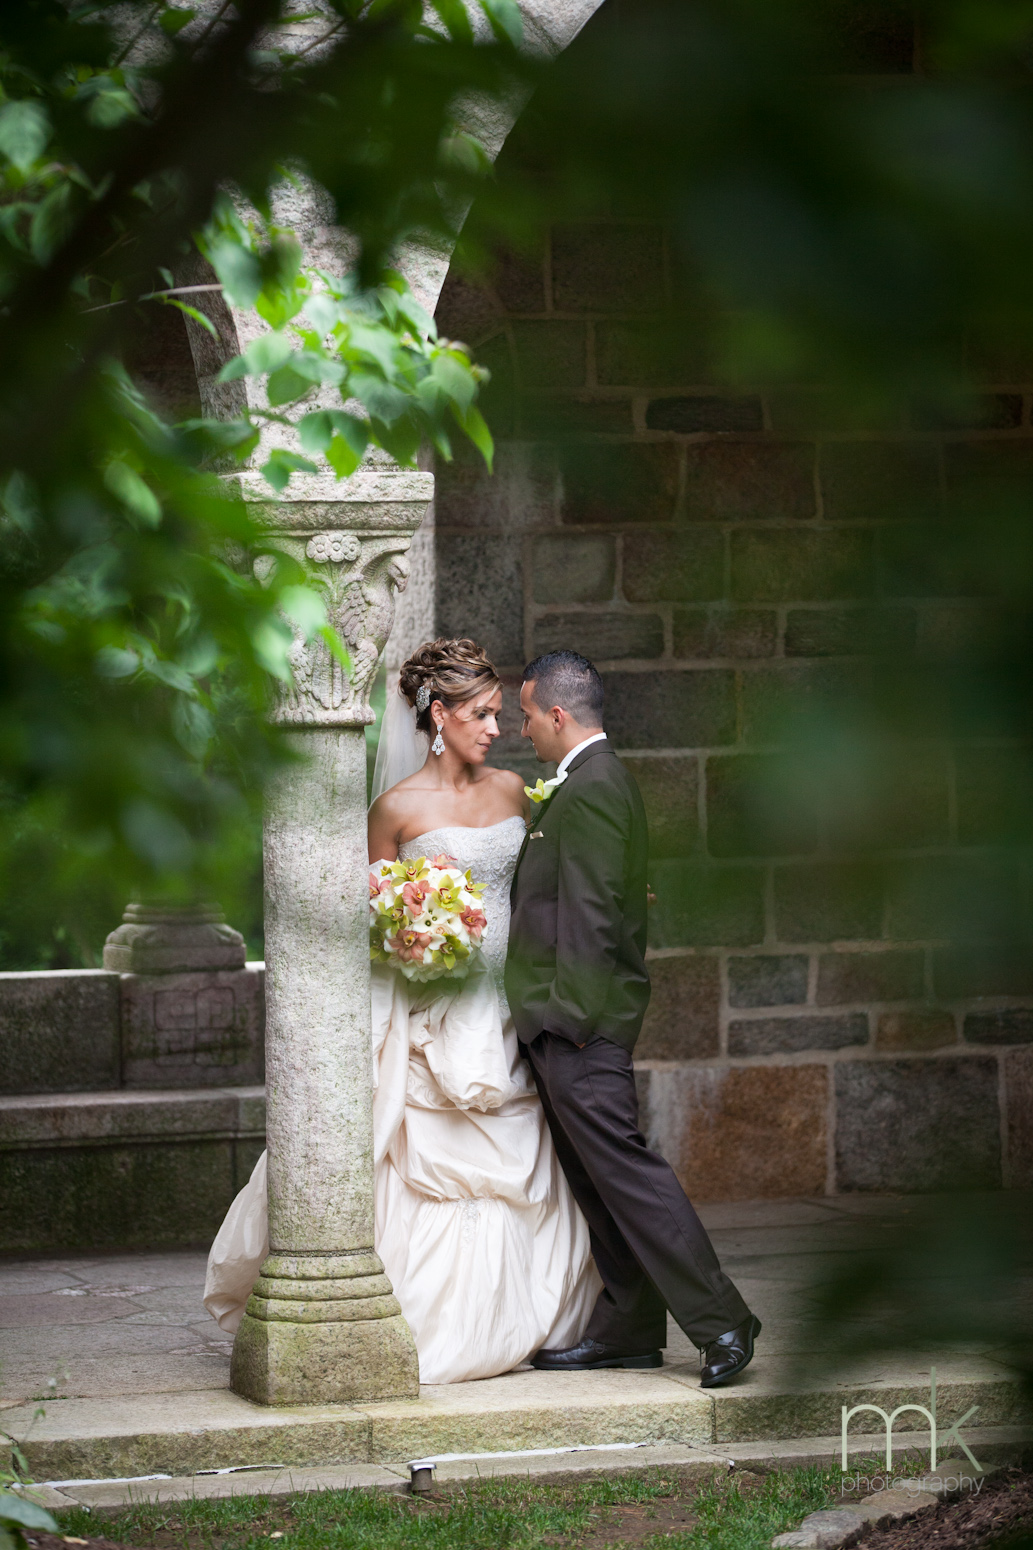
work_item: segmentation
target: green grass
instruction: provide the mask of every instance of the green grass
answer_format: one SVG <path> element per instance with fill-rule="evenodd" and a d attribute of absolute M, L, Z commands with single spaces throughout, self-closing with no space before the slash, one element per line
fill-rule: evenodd
<path fill-rule="evenodd" d="M 511 1479 L 472 1483 L 427 1502 L 367 1491 L 333 1491 L 277 1498 L 253 1497 L 139 1506 L 108 1515 L 76 1509 L 60 1516 L 65 1534 L 107 1538 L 131 1546 L 181 1550 L 522 1550 L 529 1546 L 574 1547 L 587 1540 L 594 1548 L 606 1544 L 609 1524 L 628 1547 L 626 1508 L 638 1508 L 633 1545 L 657 1550 L 767 1550 L 773 1535 L 795 1526 L 806 1513 L 828 1505 L 839 1491 L 839 1472 L 797 1468 L 762 1477 L 747 1475 L 687 1486 L 674 1475 L 656 1469 L 633 1479 L 602 1479 L 563 1486 Z M 673 1498 L 686 1502 L 698 1516 L 698 1523 L 684 1531 L 667 1532 L 659 1520 Z M 649 1506 L 658 1513 L 657 1533 L 650 1528 Z"/>

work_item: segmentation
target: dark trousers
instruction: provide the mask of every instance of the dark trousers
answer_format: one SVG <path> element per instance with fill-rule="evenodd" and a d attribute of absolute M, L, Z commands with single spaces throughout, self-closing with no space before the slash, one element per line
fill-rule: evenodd
<path fill-rule="evenodd" d="M 749 1316 L 749 1308 L 722 1269 L 705 1230 L 669 1165 L 647 1145 L 638 1127 L 638 1107 L 631 1052 L 597 1034 L 582 1048 L 562 1036 L 546 1032 L 525 1046 L 560 1162 L 590 1230 L 593 1254 L 604 1285 L 584 1335 L 637 1353 L 666 1345 L 666 1308 L 698 1348 L 736 1327 Z"/>

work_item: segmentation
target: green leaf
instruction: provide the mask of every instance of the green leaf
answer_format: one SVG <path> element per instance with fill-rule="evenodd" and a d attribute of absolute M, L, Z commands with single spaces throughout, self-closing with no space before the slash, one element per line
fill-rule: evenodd
<path fill-rule="evenodd" d="M 115 678 L 126 677 L 136 672 L 140 665 L 140 659 L 135 651 L 110 645 L 99 648 L 95 661 L 97 673 L 104 677 Z"/>
<path fill-rule="evenodd" d="M 339 361 L 329 356 L 320 349 L 307 348 L 294 356 L 292 363 L 296 370 L 313 382 L 340 385 L 347 374 L 347 367 Z"/>
<path fill-rule="evenodd" d="M 71 204 L 74 194 L 72 182 L 63 182 L 54 187 L 36 207 L 30 227 L 29 242 L 33 257 L 40 263 L 46 263 L 71 228 Z"/>
<path fill-rule="evenodd" d="M 262 474 L 270 485 L 279 492 L 286 487 L 293 472 L 318 473 L 318 468 L 309 460 L 283 449 L 275 449 L 261 469 Z"/>
<path fill-rule="evenodd" d="M 362 460 L 362 453 L 355 450 L 343 436 L 334 436 L 326 451 L 326 457 L 338 478 L 348 478 L 355 472 Z"/>
<path fill-rule="evenodd" d="M 0 1550 L 24 1550 L 25 1543 L 24 1539 L 19 1531 L 12 1532 L 4 1527 L 0 1520 Z"/>
<path fill-rule="evenodd" d="M 246 376 L 266 375 L 275 371 L 289 360 L 292 353 L 290 341 L 281 333 L 266 333 L 251 341 L 243 353 L 225 364 L 219 374 L 219 381 L 227 381 Z"/>
<path fill-rule="evenodd" d="M 261 667 L 268 673 L 284 682 L 291 682 L 291 669 L 288 655 L 294 639 L 287 625 L 280 619 L 267 617 L 251 630 L 252 648 Z"/>
<path fill-rule="evenodd" d="M 311 323 L 316 332 L 322 336 L 329 335 L 341 317 L 341 305 L 323 290 L 305 298 L 304 313 Z"/>
<path fill-rule="evenodd" d="M 177 741 L 195 759 L 202 759 L 211 741 L 214 731 L 214 725 L 211 715 L 204 705 L 195 699 L 184 696 L 178 696 L 172 708 L 172 725 Z"/>
<path fill-rule="evenodd" d="M 412 405 L 411 398 L 400 389 L 372 373 L 360 370 L 353 370 L 348 381 L 348 393 L 359 400 L 371 416 L 387 424 L 410 412 Z"/>
<path fill-rule="evenodd" d="M 110 87 L 91 93 L 86 112 L 87 121 L 95 127 L 104 129 L 116 127 L 128 119 L 141 117 L 139 106 L 130 92 L 120 87 Z"/>
<path fill-rule="evenodd" d="M 21 471 L 14 469 L 0 491 L 0 507 L 10 520 L 23 532 L 27 534 L 32 532 L 38 522 L 40 513 L 37 493 L 34 486 Z"/>
<path fill-rule="evenodd" d="M 46 109 L 39 103 L 27 100 L 7 102 L 0 110 L 0 152 L 22 172 L 26 172 L 43 153 L 49 140 L 50 124 Z"/>
<path fill-rule="evenodd" d="M 238 239 L 225 232 L 206 243 L 206 254 L 230 303 L 241 308 L 253 307 L 262 287 L 263 279 L 261 266 L 258 256 L 246 246 L 243 238 Z"/>
<path fill-rule="evenodd" d="M 266 386 L 268 401 L 274 407 L 293 402 L 312 390 L 313 384 L 310 378 L 299 373 L 292 362 L 279 368 L 269 376 Z"/>
<path fill-rule="evenodd" d="M 392 330 L 383 324 L 372 323 L 366 324 L 351 320 L 349 327 L 348 348 L 372 358 L 387 376 L 392 374 L 395 368 L 395 353 L 398 343 L 397 337 Z"/>
<path fill-rule="evenodd" d="M 334 433 L 334 427 L 330 412 L 326 410 L 309 413 L 298 424 L 299 439 L 302 447 L 306 452 L 321 453 L 326 452 Z"/>
<path fill-rule="evenodd" d="M 104 485 L 135 515 L 149 526 L 156 527 L 160 524 L 162 516 L 161 504 L 143 478 L 125 463 L 114 459 L 104 470 Z"/>
<path fill-rule="evenodd" d="M 472 404 L 477 392 L 477 383 L 470 369 L 455 352 L 439 351 L 432 360 L 430 369 L 432 378 L 441 385 L 447 395 L 464 411 Z"/>
<path fill-rule="evenodd" d="M 373 427 L 375 438 L 382 447 L 403 466 L 412 466 L 422 438 L 421 429 L 411 415 L 401 415 L 389 425 L 374 418 Z"/>
<path fill-rule="evenodd" d="M 317 633 L 325 643 L 333 656 L 339 661 L 346 672 L 351 670 L 352 661 L 346 647 L 335 630 L 328 624 Z"/>
<path fill-rule="evenodd" d="M 195 10 L 187 8 L 182 9 L 167 7 L 162 13 L 159 19 L 159 24 L 164 32 L 170 36 L 174 36 L 193 20 L 196 14 Z"/>
<path fill-rule="evenodd" d="M 290 340 L 282 333 L 270 332 L 252 340 L 243 354 L 250 373 L 259 375 L 273 372 L 289 360 L 292 353 Z"/>
<path fill-rule="evenodd" d="M 195 688 L 192 678 L 179 664 L 154 656 L 143 664 L 145 671 L 158 681 L 182 693 L 195 693 Z"/>
<path fill-rule="evenodd" d="M 428 432 L 431 442 L 440 455 L 449 463 L 454 459 L 450 440 L 444 429 L 439 424 L 432 424 Z"/>
<path fill-rule="evenodd" d="M 49 1532 L 59 1532 L 58 1525 L 52 1515 L 36 1503 L 10 1491 L 0 1491 L 0 1521 L 19 1524 L 25 1527 L 40 1529 Z"/>
<path fill-rule="evenodd" d="M 507 42 L 515 48 L 519 48 L 523 40 L 523 27 L 521 14 L 515 0 L 480 0 L 481 7 L 488 20 L 494 34 L 499 42 Z"/>
<path fill-rule="evenodd" d="M 453 415 L 460 427 L 481 454 L 490 473 L 493 467 L 494 442 L 486 421 L 474 404 L 463 413 L 453 404 Z"/>
<path fill-rule="evenodd" d="M 286 586 L 279 593 L 279 603 L 285 614 L 296 624 L 306 641 L 312 640 L 328 624 L 325 602 L 320 593 L 312 588 L 303 586 Z"/>
<path fill-rule="evenodd" d="M 343 411 L 323 411 L 314 411 L 299 422 L 299 439 L 304 450 L 315 453 L 324 453 L 339 477 L 346 477 L 355 471 L 368 445 L 368 428 L 353 416 Z"/>
<path fill-rule="evenodd" d="M 473 31 L 464 5 L 461 0 L 431 0 L 432 5 L 452 38 L 458 42 L 473 43 Z"/>
<path fill-rule="evenodd" d="M 492 162 L 480 141 L 467 132 L 458 132 L 441 142 L 441 154 L 443 162 L 450 170 L 481 177 L 489 175 L 492 167 Z"/>
<path fill-rule="evenodd" d="M 218 331 L 210 318 L 195 308 L 177 298 L 160 298 L 164 304 L 173 306 L 208 331 L 215 339 L 219 339 Z"/>

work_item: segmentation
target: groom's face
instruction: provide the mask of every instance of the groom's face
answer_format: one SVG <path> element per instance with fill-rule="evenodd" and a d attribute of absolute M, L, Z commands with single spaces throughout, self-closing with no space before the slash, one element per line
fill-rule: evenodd
<path fill-rule="evenodd" d="M 520 704 L 523 715 L 522 735 L 532 741 L 537 757 L 541 762 L 555 762 L 562 758 L 564 750 L 562 746 L 562 711 L 559 716 L 560 725 L 554 710 L 543 710 L 534 699 L 535 681 L 527 681 L 522 686 L 520 694 Z"/>

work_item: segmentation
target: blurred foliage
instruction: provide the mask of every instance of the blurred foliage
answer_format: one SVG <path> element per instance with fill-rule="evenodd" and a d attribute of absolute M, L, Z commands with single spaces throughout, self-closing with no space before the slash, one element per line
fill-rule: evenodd
<path fill-rule="evenodd" d="M 1033 224 L 1033 6 L 1021 0 L 791 0 L 609 0 L 543 79 L 463 233 L 461 252 L 470 264 L 489 262 L 498 231 L 526 250 L 545 220 L 569 221 L 600 215 L 664 220 L 671 237 L 673 300 L 665 309 L 670 354 L 698 358 L 708 336 L 714 375 L 725 382 L 787 381 L 823 387 L 816 410 L 883 422 L 920 400 L 931 415 L 964 406 L 979 362 L 988 355 L 1029 353 L 1033 340 L 1028 274 Z"/>
<path fill-rule="evenodd" d="M 811 1381 L 859 1355 L 924 1352 L 980 1353 L 1004 1362 L 1020 1377 L 1028 1397 L 1033 1396 L 1033 1196 L 1028 1193 L 969 1194 L 954 1192 L 940 1196 L 912 1196 L 894 1221 L 881 1220 L 875 1233 L 858 1222 L 856 1250 L 814 1287 L 809 1309 L 815 1340 L 811 1347 L 805 1333 L 802 1347 L 806 1354 L 795 1359 L 798 1375 Z M 833 1350 L 827 1336 L 830 1327 L 837 1333 Z M 975 1417 L 971 1426 L 988 1424 Z"/>
<path fill-rule="evenodd" d="M 766 430 L 841 453 L 840 504 L 824 516 L 870 528 L 872 571 L 792 582 L 792 561 L 771 545 L 769 603 L 841 602 L 869 610 L 846 644 L 770 663 L 769 696 L 744 736 L 773 755 L 742 776 L 734 838 L 707 831 L 716 856 L 899 857 L 918 874 L 925 850 L 978 846 L 987 882 L 973 887 L 974 867 L 928 868 L 940 928 L 903 935 L 1018 943 L 1032 955 L 1029 911 L 1013 879 L 1033 845 L 1033 674 L 1033 466 L 1028 395 L 1033 376 L 1033 5 L 975 0 L 791 0 L 608 0 L 539 84 L 461 235 L 457 259 L 504 298 L 538 287 L 542 247 L 563 245 L 574 282 L 549 303 L 565 319 L 595 316 L 598 383 L 625 383 L 642 396 L 704 385 L 763 398 Z M 486 413 L 534 440 L 559 442 L 563 472 L 594 495 L 590 522 L 622 524 L 615 483 L 643 476 L 626 443 L 600 434 L 571 392 L 544 394 L 524 363 L 535 347 L 518 342 L 513 358 L 493 339 L 483 348 L 514 368 L 508 397 L 500 370 L 485 399 Z M 920 793 L 934 750 L 951 765 L 953 812 L 938 829 Z M 627 266 L 615 276 L 591 256 L 585 228 Z M 902 646 L 890 626 L 909 609 L 919 621 L 915 640 Z M 926 484 L 907 469 L 917 452 L 933 472 Z M 975 742 L 987 750 L 980 761 L 954 749 Z M 874 441 L 884 475 L 862 460 Z"/>
<path fill-rule="evenodd" d="M 475 404 L 483 377 L 464 346 L 439 339 L 391 265 L 411 240 L 449 248 L 472 200 L 458 261 L 485 270 L 501 245 L 532 251 L 550 224 L 599 217 L 661 221 L 669 239 L 671 289 L 659 308 L 659 348 L 704 358 L 712 381 L 802 386 L 801 428 L 912 430 L 975 423 L 986 364 L 1033 354 L 1028 260 L 1033 236 L 1033 3 L 1019 0 L 873 0 L 608 0 L 557 62 L 524 47 L 514 0 L 438 1 L 425 14 L 415 0 L 326 0 L 302 15 L 277 0 L 204 5 L 26 0 L 0 16 L 0 489 L 0 795 L 11 818 L 0 854 L 0 888 L 18 903 L 2 923 L 4 962 L 22 951 L 22 878 L 35 875 L 66 935 L 35 962 L 85 954 L 96 928 L 81 904 L 90 868 L 114 894 L 227 892 L 225 858 L 251 851 L 263 779 L 283 751 L 262 718 L 272 680 L 286 673 L 287 615 L 308 635 L 327 630 L 319 592 L 282 558 L 261 587 L 242 559 L 267 546 L 235 492 L 234 468 L 250 458 L 275 488 L 314 468 L 347 475 L 371 445 L 409 463 L 424 440 L 449 457 L 457 431 L 491 459 L 491 436 Z M 233 306 L 256 309 L 268 332 L 223 367 L 224 392 L 250 378 L 227 420 L 166 423 L 126 372 L 142 307 L 178 307 L 198 330 L 215 326 L 198 286 L 218 286 Z M 996 578 L 980 590 L 1028 603 L 1030 489 L 1025 477 L 988 495 L 982 483 L 932 542 Z M 314 180 L 351 240 L 354 271 L 345 278 L 304 270 L 297 240 L 276 215 L 301 180 Z M 469 128 L 485 99 L 504 114 L 535 92 L 495 169 Z M 817 725 L 826 760 L 854 769 L 856 738 L 828 739 Z"/>
<path fill-rule="evenodd" d="M 451 435 L 468 436 L 490 463 L 491 437 L 475 403 L 482 372 L 436 330 L 388 259 L 391 246 L 415 233 L 439 241 L 452 231 L 457 200 L 484 176 L 485 156 L 453 121 L 458 90 L 507 88 L 515 74 L 517 22 L 511 0 L 482 0 L 490 34 L 476 42 L 465 10 L 441 0 L 434 27 L 409 3 L 342 3 L 302 16 L 272 0 L 217 7 L 28 0 L 0 17 L 0 799 L 2 805 L 0 958 L 34 962 L 89 961 L 98 947 L 98 911 L 132 890 L 178 896 L 217 892 L 232 906 L 240 864 L 252 875 L 255 825 L 263 780 L 285 751 L 263 718 L 272 684 L 288 677 L 293 629 L 344 653 L 327 620 L 319 585 L 272 545 L 240 498 L 234 469 L 250 459 L 278 492 L 296 472 L 350 475 L 371 446 L 409 466 L 425 439 L 449 457 Z M 223 332 L 221 382 L 253 381 L 224 418 L 167 423 L 127 373 L 142 307 L 176 307 L 210 335 L 212 300 L 255 311 L 265 330 L 240 353 Z M 300 242 L 273 219 L 272 203 L 304 173 L 323 183 L 356 241 L 354 271 L 344 278 L 302 268 Z M 249 562 L 267 553 L 259 582 Z M 49 930 L 29 925 L 51 913 Z"/>

